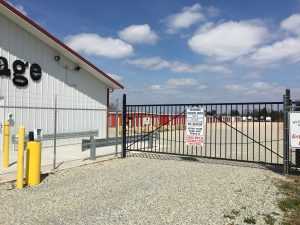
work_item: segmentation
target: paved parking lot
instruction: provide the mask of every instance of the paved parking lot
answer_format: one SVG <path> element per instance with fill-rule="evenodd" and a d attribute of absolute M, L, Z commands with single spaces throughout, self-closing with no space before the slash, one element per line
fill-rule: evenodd
<path fill-rule="evenodd" d="M 273 180 L 281 176 L 267 169 L 217 164 L 213 161 L 207 162 L 195 160 L 186 160 L 176 157 L 144 154 L 131 156 L 125 159 L 118 159 L 58 172 L 45 178 L 40 186 L 33 188 L 27 188 L 20 191 L 11 188 L 9 184 L 0 186 L 0 217 L 1 225 L 20 224 L 36 225 L 45 224 L 79 225 L 88 224 L 92 225 L 99 224 L 117 225 L 132 224 L 148 225 L 175 224 L 214 224 L 218 225 L 225 224 L 248 224 L 244 221 L 253 221 L 257 224 L 265 224 L 264 218 L 269 215 L 276 220 L 275 224 L 280 224 L 282 214 L 277 206 L 276 201 L 281 195 L 273 184 Z"/>

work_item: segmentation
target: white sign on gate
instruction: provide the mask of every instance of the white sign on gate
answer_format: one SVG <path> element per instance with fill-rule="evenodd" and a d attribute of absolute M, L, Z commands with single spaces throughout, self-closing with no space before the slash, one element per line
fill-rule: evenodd
<path fill-rule="evenodd" d="M 185 140 L 186 144 L 191 145 L 203 145 L 204 141 L 204 131 L 205 117 L 203 108 L 198 108 L 194 107 L 192 108 L 188 108 L 186 112 L 186 125 Z"/>
<path fill-rule="evenodd" d="M 143 120 L 143 126 L 149 126 L 151 123 L 151 118 L 149 117 L 144 117 Z"/>
<path fill-rule="evenodd" d="M 290 147 L 293 148 L 300 148 L 300 112 L 293 112 L 289 113 L 289 119 L 290 137 Z"/>

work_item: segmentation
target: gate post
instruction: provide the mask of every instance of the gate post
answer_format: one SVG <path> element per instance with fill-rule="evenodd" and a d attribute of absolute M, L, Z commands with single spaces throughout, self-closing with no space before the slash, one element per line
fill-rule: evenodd
<path fill-rule="evenodd" d="M 122 157 L 125 158 L 126 158 L 126 94 L 124 94 L 123 97 L 123 103 L 122 120 Z"/>
<path fill-rule="evenodd" d="M 286 89 L 286 91 L 284 95 L 283 96 L 283 111 L 284 115 L 283 134 L 284 138 L 283 139 L 283 167 L 284 165 L 283 171 L 285 175 L 288 175 L 289 173 L 289 162 L 290 164 L 289 155 L 289 124 L 288 113 L 290 110 L 290 102 L 291 104 L 290 97 L 290 90 L 288 89 Z"/>

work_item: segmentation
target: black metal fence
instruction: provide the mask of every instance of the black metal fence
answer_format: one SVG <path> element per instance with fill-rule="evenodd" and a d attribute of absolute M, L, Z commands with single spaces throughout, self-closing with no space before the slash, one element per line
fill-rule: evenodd
<path fill-rule="evenodd" d="M 291 152 L 284 149 L 288 149 L 288 137 L 287 114 L 292 103 L 288 90 L 282 101 L 276 102 L 259 102 L 225 103 L 173 104 L 131 105 L 126 105 L 126 96 L 124 96 L 123 103 L 123 156 L 126 157 L 126 152 L 132 151 L 179 155 L 187 156 L 251 162 L 280 165 L 288 164 L 294 161 Z M 202 144 L 186 144 L 185 138 L 186 128 L 186 113 L 188 109 L 193 107 L 202 108 L 205 114 L 204 133 L 204 140 Z"/>

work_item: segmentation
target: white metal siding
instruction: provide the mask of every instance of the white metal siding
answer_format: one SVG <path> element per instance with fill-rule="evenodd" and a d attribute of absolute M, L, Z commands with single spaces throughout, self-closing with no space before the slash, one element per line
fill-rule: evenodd
<path fill-rule="evenodd" d="M 102 109 L 102 111 L 83 111 L 78 110 L 58 111 L 58 132 L 77 131 L 81 131 L 95 129 L 99 129 L 99 137 L 105 137 L 106 133 L 106 87 L 102 82 L 81 69 L 78 73 L 72 69 L 76 66 L 73 63 L 63 58 L 58 62 L 54 61 L 54 56 L 58 54 L 44 43 L 27 32 L 4 16 L 0 14 L 0 28 L 1 32 L 0 39 L 0 56 L 7 58 L 11 69 L 14 60 L 19 59 L 33 63 L 37 63 L 42 67 L 43 73 L 41 81 L 35 82 L 29 77 L 29 67 L 25 75 L 29 81 L 29 85 L 24 88 L 19 88 L 14 85 L 11 79 L 0 77 L 0 96 L 4 96 L 5 100 L 5 105 L 14 106 L 53 107 L 55 95 L 57 95 L 58 103 L 58 107 L 71 108 L 81 108 Z M 45 133 L 53 133 L 54 110 L 36 109 L 6 109 L 5 114 L 6 116 L 9 112 L 13 113 L 15 120 L 15 129 L 22 123 L 27 129 L 42 128 Z"/>

